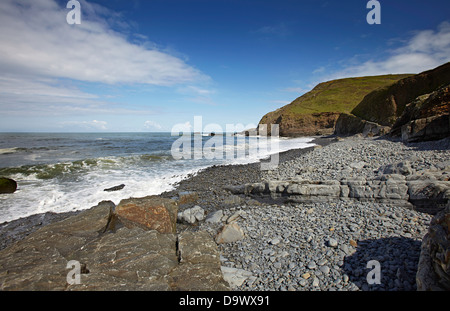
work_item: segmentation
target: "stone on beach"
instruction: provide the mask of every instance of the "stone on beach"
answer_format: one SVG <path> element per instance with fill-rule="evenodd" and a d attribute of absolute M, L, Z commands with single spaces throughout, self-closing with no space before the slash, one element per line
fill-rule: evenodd
<path fill-rule="evenodd" d="M 215 239 L 218 244 L 235 242 L 240 240 L 244 238 L 244 232 L 240 226 L 237 223 L 233 222 L 234 223 L 227 224 L 223 226 L 223 227 L 217 235 Z"/>
<path fill-rule="evenodd" d="M 179 212 L 177 217 L 179 221 L 184 222 L 189 224 L 193 224 L 199 221 L 200 221 L 204 220 L 205 216 L 205 211 L 202 207 L 198 206 L 194 206 L 194 207 L 187 209 L 182 212 Z"/>
<path fill-rule="evenodd" d="M 176 225 L 178 208 L 175 201 L 157 196 L 149 196 L 142 198 L 131 198 L 122 200 L 118 205 L 116 209 L 116 213 L 120 220 L 129 228 L 138 227 L 148 230 L 156 230 L 161 233 L 176 233 Z"/>

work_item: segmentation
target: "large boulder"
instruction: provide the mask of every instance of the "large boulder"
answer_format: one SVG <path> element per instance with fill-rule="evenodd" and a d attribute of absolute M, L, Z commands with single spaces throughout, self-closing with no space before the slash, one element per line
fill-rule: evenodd
<path fill-rule="evenodd" d="M 14 193 L 17 189 L 17 182 L 11 179 L 2 177 L 1 179 L 0 177 L 0 194 L 7 194 Z"/>
<path fill-rule="evenodd" d="M 445 209 L 437 214 L 431 221 L 429 229 L 422 242 L 421 252 L 416 276 L 417 288 L 420 291 L 450 291 L 450 203 Z"/>
<path fill-rule="evenodd" d="M 178 209 L 176 202 L 170 199 L 159 197 L 161 196 L 147 196 L 149 197 L 124 199 L 118 205 L 116 209 L 116 214 L 122 223 L 129 228 L 138 227 L 147 230 L 156 230 L 161 233 L 176 233 L 176 225 Z"/>

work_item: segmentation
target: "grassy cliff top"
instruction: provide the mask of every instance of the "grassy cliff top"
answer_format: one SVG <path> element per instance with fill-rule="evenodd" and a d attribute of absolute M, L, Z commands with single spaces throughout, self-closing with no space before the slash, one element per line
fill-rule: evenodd
<path fill-rule="evenodd" d="M 326 112 L 341 112 L 350 113 L 361 101 L 367 94 L 377 89 L 391 85 L 401 79 L 411 76 L 411 74 L 402 74 L 398 75 L 389 75 L 373 76 L 349 78 L 334 80 L 318 84 L 314 89 L 298 98 L 288 105 L 282 108 L 284 114 L 308 114 Z"/>

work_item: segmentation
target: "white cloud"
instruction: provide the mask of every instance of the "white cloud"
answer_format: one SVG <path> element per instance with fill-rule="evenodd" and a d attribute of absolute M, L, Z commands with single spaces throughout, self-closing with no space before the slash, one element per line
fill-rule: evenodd
<path fill-rule="evenodd" d="M 149 120 L 148 120 L 144 122 L 144 126 L 146 129 L 153 130 L 161 130 L 162 128 L 162 127 L 159 123 Z"/>
<path fill-rule="evenodd" d="M 117 19 L 111 18 L 107 21 L 101 16 L 112 13 L 100 6 L 81 1 L 82 18 L 81 25 L 69 25 L 66 21 L 66 15 L 70 10 L 60 6 L 53 0 L 1 0 L 0 5 L 0 68 L 1 73 L 28 74 L 52 78 L 65 78 L 83 81 L 106 83 L 133 83 L 159 85 L 170 85 L 195 81 L 204 77 L 199 71 L 187 64 L 181 59 L 155 49 L 148 49 L 141 45 L 129 43 L 123 35 L 111 29 L 110 23 L 118 24 Z"/>
<path fill-rule="evenodd" d="M 36 117 L 43 116 L 82 115 L 95 114 L 153 114 L 156 112 L 148 110 L 124 108 L 120 104 L 104 100 L 96 95 L 84 92 L 69 84 L 62 83 L 56 79 L 44 78 L 12 77 L 0 77 L 0 107 L 3 116 L 32 116 Z"/>
<path fill-rule="evenodd" d="M 66 128 L 68 126 L 78 128 L 85 130 L 107 130 L 107 122 L 105 121 L 91 120 L 93 121 L 65 121 L 58 123 Z"/>
<path fill-rule="evenodd" d="M 442 22 L 436 30 L 427 30 L 417 31 L 406 41 L 404 45 L 392 51 L 386 59 L 382 60 L 369 60 L 357 65 L 351 65 L 342 70 L 327 77 L 328 80 L 353 76 L 363 76 L 389 74 L 404 73 L 419 73 L 436 67 L 450 61 L 450 22 Z"/>

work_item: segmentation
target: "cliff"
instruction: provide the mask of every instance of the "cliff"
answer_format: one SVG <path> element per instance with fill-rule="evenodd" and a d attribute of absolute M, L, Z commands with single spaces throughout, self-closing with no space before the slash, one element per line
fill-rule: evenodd
<path fill-rule="evenodd" d="M 396 121 L 402 114 L 407 104 L 413 101 L 419 96 L 433 92 L 439 88 L 450 83 L 450 63 L 446 63 L 434 69 L 402 79 L 391 85 L 382 87 L 366 95 L 363 99 L 350 113 L 362 119 L 386 126 L 393 126 Z"/>
<path fill-rule="evenodd" d="M 434 69 L 402 79 L 392 85 L 380 88 L 366 95 L 362 101 L 352 110 L 350 114 L 344 113 L 340 115 L 336 123 L 335 130 L 335 135 L 352 135 L 360 133 L 366 136 L 374 136 L 388 134 L 392 137 L 397 137 L 406 142 L 412 142 L 442 139 L 450 135 L 449 111 L 450 99 L 449 91 L 450 79 L 450 62 Z"/>
<path fill-rule="evenodd" d="M 334 80 L 318 84 L 314 89 L 298 98 L 288 105 L 267 114 L 262 118 L 259 124 L 278 124 L 280 128 L 280 136 L 289 137 L 319 135 L 327 135 L 333 133 L 336 121 L 341 113 L 350 113 L 363 99 L 366 95 L 379 88 L 387 87 L 400 80 L 411 75 L 405 74 L 403 75 L 389 75 L 349 78 Z M 268 130 L 270 135 L 270 125 Z"/>

